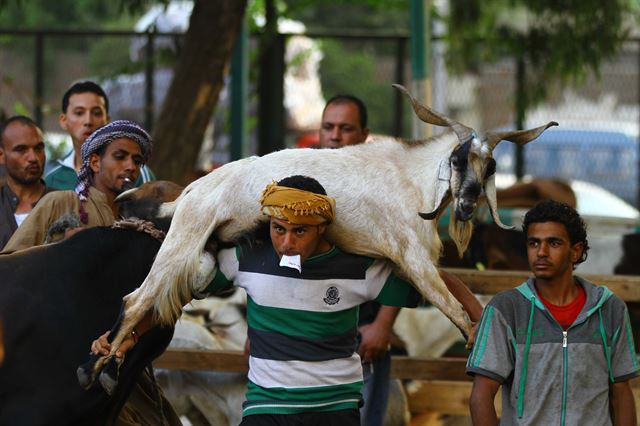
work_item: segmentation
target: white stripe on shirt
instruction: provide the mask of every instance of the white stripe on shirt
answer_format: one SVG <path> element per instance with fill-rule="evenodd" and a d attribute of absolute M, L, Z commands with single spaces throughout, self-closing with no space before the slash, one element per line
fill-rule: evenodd
<path fill-rule="evenodd" d="M 279 361 L 257 358 L 250 355 L 249 362 L 249 371 L 248 378 L 257 385 L 266 388 L 278 387 L 291 388 L 300 388 L 350 384 L 363 380 L 361 360 L 358 354 L 354 353 L 351 357 L 322 361 L 309 362 L 305 361 Z"/>

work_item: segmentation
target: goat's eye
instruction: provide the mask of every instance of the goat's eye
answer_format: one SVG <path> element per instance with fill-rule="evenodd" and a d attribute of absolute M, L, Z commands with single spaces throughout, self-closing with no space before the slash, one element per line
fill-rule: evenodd
<path fill-rule="evenodd" d="M 459 162 L 456 156 L 451 159 L 451 165 L 452 167 L 457 169 L 459 166 Z"/>

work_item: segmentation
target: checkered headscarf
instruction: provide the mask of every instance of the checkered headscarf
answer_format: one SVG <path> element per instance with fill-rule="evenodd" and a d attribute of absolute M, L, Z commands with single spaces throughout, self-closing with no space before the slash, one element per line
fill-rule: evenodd
<path fill-rule="evenodd" d="M 82 222 L 86 224 L 86 214 L 82 205 L 87 199 L 92 180 L 92 175 L 89 160 L 91 154 L 95 153 L 105 146 L 117 139 L 122 138 L 127 138 L 137 142 L 140 147 L 143 158 L 143 163 L 147 162 L 150 156 L 152 149 L 152 141 L 150 135 L 140 126 L 134 122 L 126 120 L 117 120 L 103 126 L 93 132 L 82 145 L 81 149 L 82 165 L 78 176 L 77 185 L 75 190 L 81 202 L 80 213 Z"/>

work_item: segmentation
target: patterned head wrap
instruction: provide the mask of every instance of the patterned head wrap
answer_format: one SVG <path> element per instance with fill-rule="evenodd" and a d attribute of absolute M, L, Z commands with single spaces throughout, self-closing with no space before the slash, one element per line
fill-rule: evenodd
<path fill-rule="evenodd" d="M 279 186 L 275 181 L 267 185 L 262 194 L 261 200 L 262 212 L 267 215 L 283 220 L 293 224 L 308 225 L 330 224 L 335 218 L 335 200 L 329 196 L 289 187 Z"/>
<path fill-rule="evenodd" d="M 116 139 L 123 138 L 127 138 L 136 142 L 140 147 L 143 158 L 143 163 L 147 162 L 151 154 L 152 148 L 152 141 L 150 135 L 140 126 L 132 121 L 124 120 L 116 120 L 94 131 L 86 140 L 82 145 L 81 149 L 82 165 L 78 177 L 77 185 L 75 190 L 81 202 L 80 211 L 81 221 L 86 224 L 87 219 L 83 204 L 87 199 L 91 182 L 91 169 L 89 163 L 90 156 L 109 144 Z"/>

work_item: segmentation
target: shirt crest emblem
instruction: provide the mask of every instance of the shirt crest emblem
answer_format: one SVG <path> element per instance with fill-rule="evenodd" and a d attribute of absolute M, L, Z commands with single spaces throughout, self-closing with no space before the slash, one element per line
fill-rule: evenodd
<path fill-rule="evenodd" d="M 338 287 L 332 286 L 326 290 L 324 301 L 327 305 L 334 305 L 338 303 L 340 299 Z"/>

